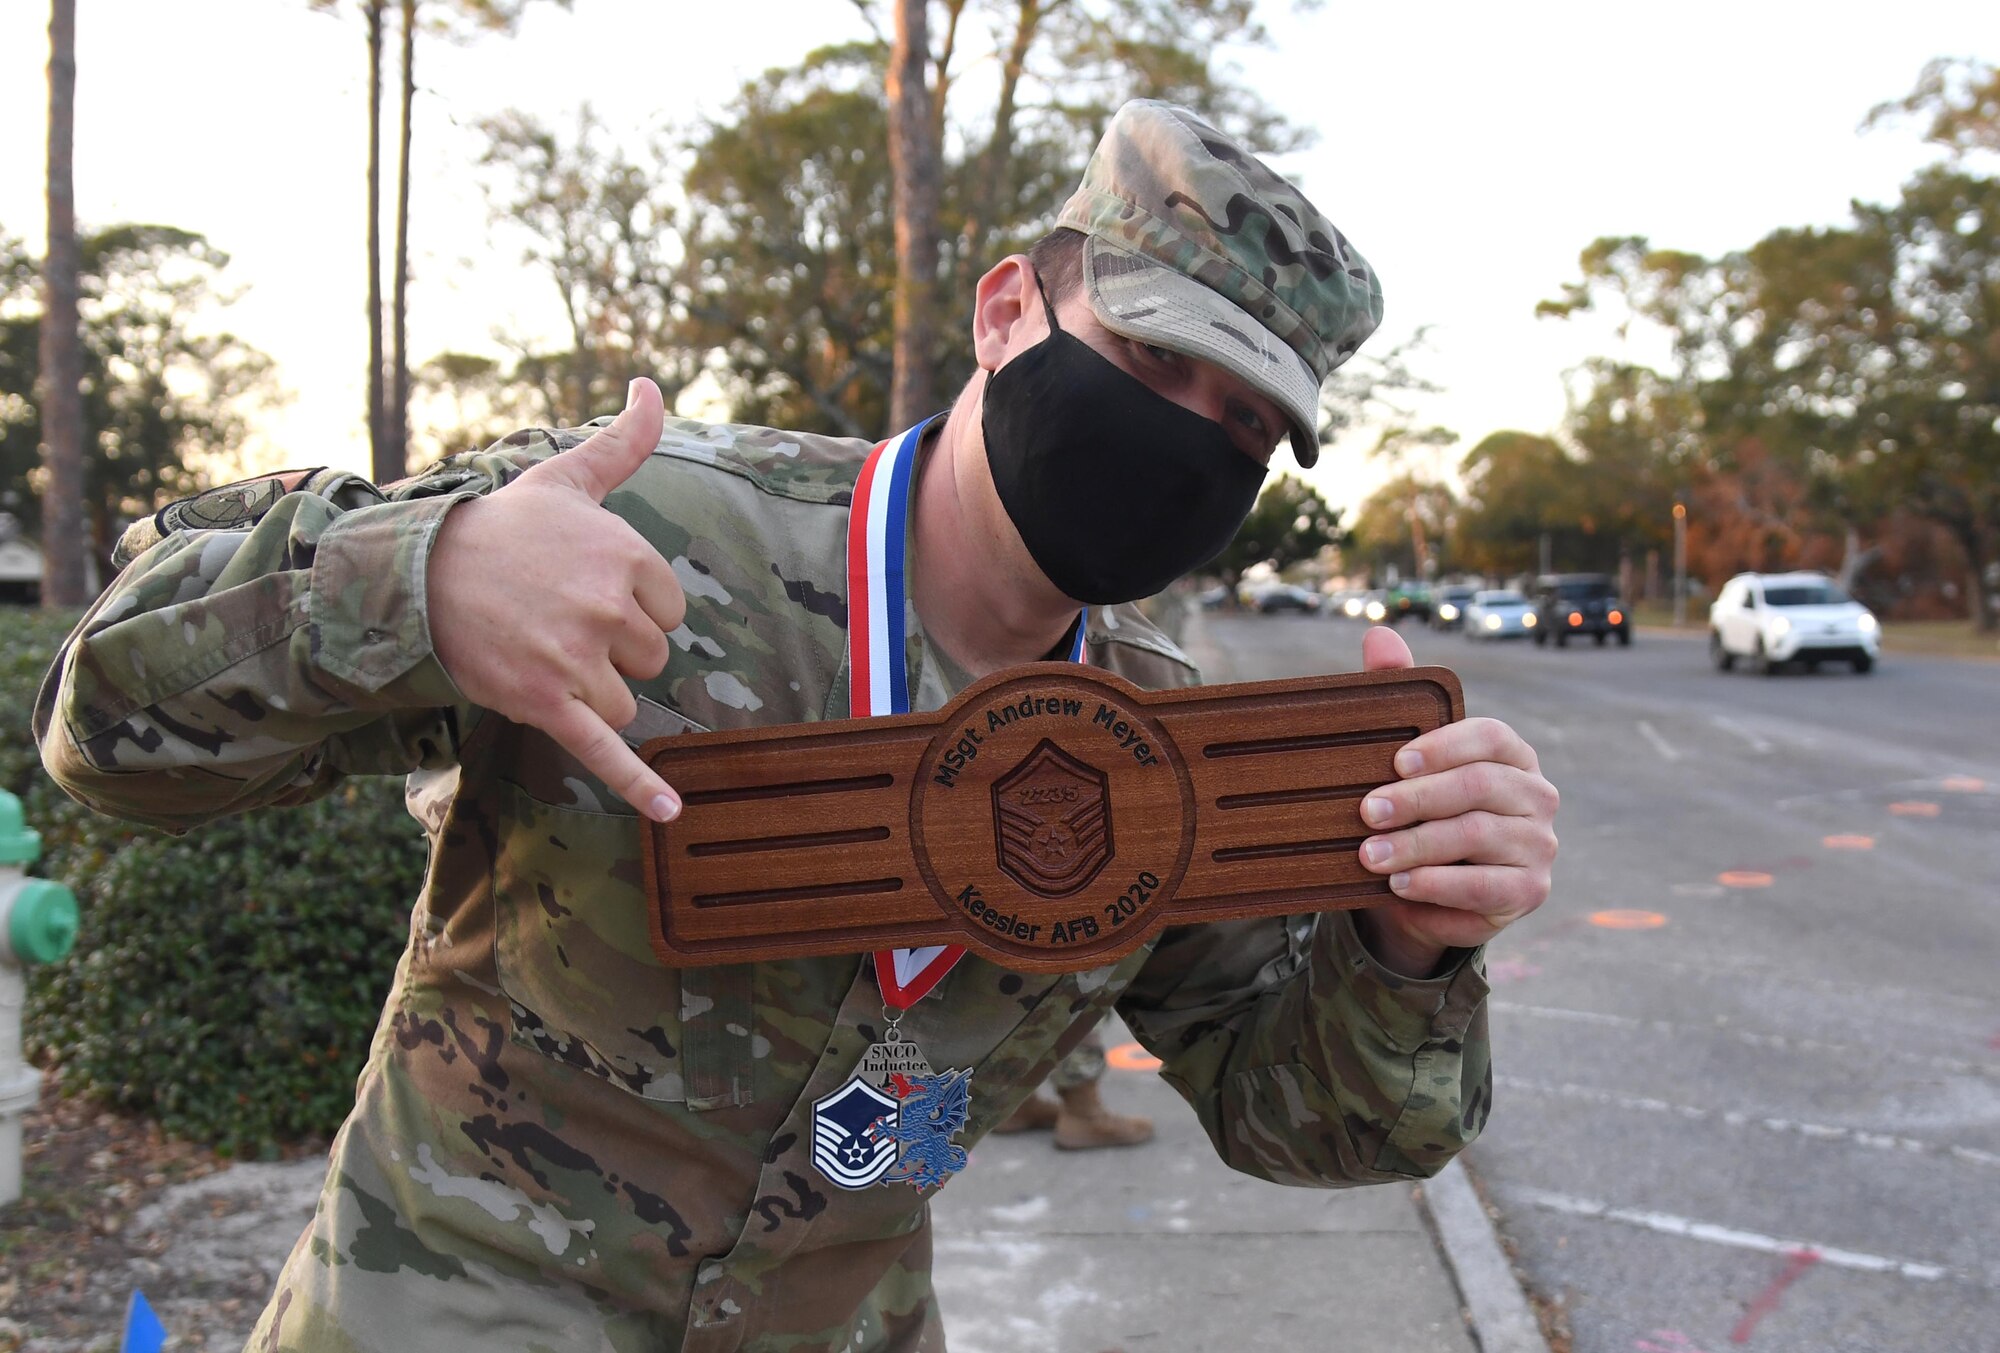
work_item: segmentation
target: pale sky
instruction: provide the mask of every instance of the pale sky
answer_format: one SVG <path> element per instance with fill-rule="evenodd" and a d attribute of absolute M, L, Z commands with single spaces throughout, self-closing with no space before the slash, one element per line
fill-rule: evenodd
<path fill-rule="evenodd" d="M 1992 4 L 1912 0 L 1896 5 L 1690 0 L 1679 3 L 1358 4 L 1329 0 L 1314 14 L 1266 1 L 1274 47 L 1239 57 L 1269 102 L 1320 136 L 1313 149 L 1276 160 L 1378 268 L 1388 313 L 1371 350 L 1434 326 L 1420 369 L 1446 390 L 1421 402 L 1419 420 L 1456 429 L 1462 450 L 1498 428 L 1549 431 L 1564 413 L 1563 371 L 1615 341 L 1601 323 L 1536 321 L 1533 307 L 1575 276 L 1578 251 L 1601 234 L 1645 234 L 1661 245 L 1711 253 L 1749 244 L 1776 227 L 1840 222 L 1851 199 L 1885 200 L 1930 155 L 1911 127 L 1857 134 L 1869 107 L 1906 92 L 1934 56 L 2000 57 Z M 303 0 L 80 0 L 75 192 L 82 222 L 157 221 L 200 231 L 235 259 L 225 276 L 245 293 L 219 320 L 276 358 L 291 403 L 260 421 L 251 468 L 333 463 L 363 470 L 365 46 L 359 21 L 308 14 Z M 496 326 L 557 329 L 553 291 L 518 263 L 518 246 L 495 237 L 472 172 L 476 118 L 514 106 L 566 126 L 583 100 L 640 146 L 651 129 L 719 110 L 743 79 L 863 30 L 849 0 L 736 0 L 728 6 L 576 0 L 572 12 L 532 10 L 521 35 L 455 48 L 434 40 L 420 44 L 410 343 L 419 359 L 446 348 L 486 350 Z M 0 228 L 41 247 L 48 5 L 18 0 L 0 7 Z M 1327 454 L 1311 477 L 1334 502 L 1352 506 L 1384 473 L 1362 455 L 1368 432 Z"/>

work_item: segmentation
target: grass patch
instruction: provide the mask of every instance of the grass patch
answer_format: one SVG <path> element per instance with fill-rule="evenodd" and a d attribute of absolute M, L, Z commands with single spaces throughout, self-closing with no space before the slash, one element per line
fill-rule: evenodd
<path fill-rule="evenodd" d="M 1883 630 L 1883 647 L 1886 652 L 1919 655 L 1967 657 L 2000 660 L 2000 635 L 1979 633 L 1968 621 L 1928 621 L 1924 622 L 1900 622 L 1885 624 Z"/>

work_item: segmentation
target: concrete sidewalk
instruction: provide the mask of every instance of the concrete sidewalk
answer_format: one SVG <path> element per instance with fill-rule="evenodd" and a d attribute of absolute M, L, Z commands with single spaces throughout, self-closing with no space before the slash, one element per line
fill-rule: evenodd
<path fill-rule="evenodd" d="M 936 1276 L 952 1353 L 1109 1353 L 1262 1353 L 1263 1349 L 1352 1353 L 1480 1353 L 1444 1253 L 1428 1230 L 1413 1187 L 1390 1185 L 1335 1191 L 1281 1187 L 1237 1174 L 1221 1163 L 1191 1110 L 1156 1074 L 1112 1069 L 1103 1087 L 1112 1109 L 1152 1116 L 1157 1138 L 1136 1149 L 1058 1152 L 1046 1132 L 988 1138 L 933 1206 L 937 1240 Z M 1111 1047 L 1127 1037 L 1114 1023 L 1104 1030 Z"/>

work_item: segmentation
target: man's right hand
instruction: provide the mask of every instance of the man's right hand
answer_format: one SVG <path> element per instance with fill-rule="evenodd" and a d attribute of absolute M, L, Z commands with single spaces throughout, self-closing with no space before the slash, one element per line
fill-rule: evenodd
<path fill-rule="evenodd" d="M 620 676 L 644 680 L 662 672 L 672 651 L 665 633 L 682 625 L 685 597 L 669 564 L 631 526 L 602 506 L 603 500 L 643 464 L 657 445 L 663 422 L 662 397 L 652 380 L 633 380 L 626 407 L 614 421 L 573 450 L 545 459 L 493 494 L 461 503 L 446 514 L 429 560 L 427 593 L 434 650 L 446 671 L 469 700 L 510 719 L 545 731 L 642 814 L 661 823 L 679 814 L 680 798 L 625 744 L 616 731 L 636 718 L 636 700 Z"/>

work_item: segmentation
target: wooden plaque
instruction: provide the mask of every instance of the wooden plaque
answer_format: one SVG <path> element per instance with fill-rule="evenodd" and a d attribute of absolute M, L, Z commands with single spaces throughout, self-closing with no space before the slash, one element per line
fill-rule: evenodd
<path fill-rule="evenodd" d="M 1360 799 L 1395 778 L 1393 755 L 1413 737 L 1463 717 L 1462 688 L 1453 672 L 1438 666 L 1146 693 L 1104 671 L 1060 662 L 1011 668 L 973 683 L 942 711 L 653 739 L 641 755 L 683 797 L 684 813 L 643 833 L 654 949 L 672 967 L 959 943 L 1000 965 L 1023 971 L 1075 971 L 1115 961 L 1165 925 L 1370 905 L 1390 897 L 1386 880 L 1360 865 Z"/>

